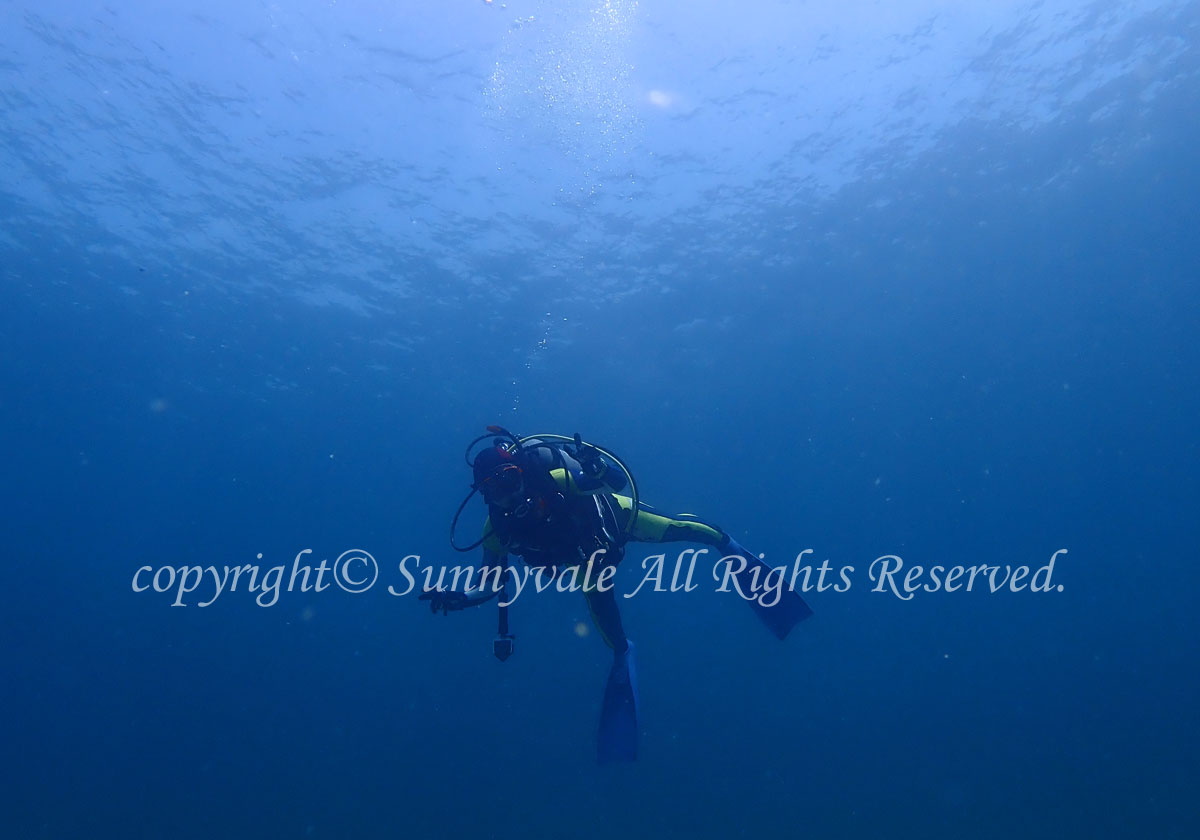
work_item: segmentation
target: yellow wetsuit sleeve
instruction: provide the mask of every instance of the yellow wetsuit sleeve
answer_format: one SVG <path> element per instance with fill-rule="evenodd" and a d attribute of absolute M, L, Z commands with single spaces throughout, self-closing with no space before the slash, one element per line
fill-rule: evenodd
<path fill-rule="evenodd" d="M 483 528 L 483 538 L 482 547 L 497 554 L 502 556 L 506 554 L 506 550 L 500 540 L 493 531 L 489 515 L 485 522 Z"/>

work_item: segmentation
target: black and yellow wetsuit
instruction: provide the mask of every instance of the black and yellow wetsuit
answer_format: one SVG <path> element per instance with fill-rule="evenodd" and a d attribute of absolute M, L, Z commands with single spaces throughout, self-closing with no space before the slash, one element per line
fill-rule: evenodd
<path fill-rule="evenodd" d="M 560 466 L 527 473 L 527 499 L 510 511 L 491 506 L 484 530 L 485 565 L 496 565 L 508 555 L 520 556 L 530 567 L 551 569 L 555 574 L 574 573 L 590 561 L 594 563 L 584 594 L 595 625 L 608 645 L 620 653 L 628 645 L 613 589 L 594 586 L 602 566 L 620 564 L 625 544 L 630 541 L 656 543 L 683 541 L 723 547 L 729 542 L 722 530 L 699 521 L 663 516 L 640 504 L 633 528 L 629 527 L 635 500 L 614 491 L 613 484 L 592 478 L 573 468 L 573 460 L 559 458 Z"/>

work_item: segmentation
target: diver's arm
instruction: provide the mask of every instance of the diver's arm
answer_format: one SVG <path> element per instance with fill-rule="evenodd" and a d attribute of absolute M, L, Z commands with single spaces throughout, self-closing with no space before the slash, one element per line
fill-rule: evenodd
<path fill-rule="evenodd" d="M 487 585 L 488 581 L 498 580 L 503 585 L 503 576 L 498 576 L 485 578 L 481 572 L 477 585 L 460 590 L 431 590 L 423 593 L 419 598 L 430 602 L 432 612 L 436 613 L 440 611 L 444 615 L 451 611 L 457 611 L 487 603 L 498 595 L 502 589 Z M 483 563 L 480 569 L 501 569 L 505 556 L 485 546 L 483 550 Z"/>
<path fill-rule="evenodd" d="M 476 586 L 467 588 L 464 593 L 466 597 L 465 607 L 477 606 L 491 600 L 499 595 L 502 590 L 504 580 L 503 571 L 498 571 L 492 574 L 491 569 L 500 570 L 506 567 L 506 555 L 491 548 L 485 544 L 483 548 L 483 562 L 480 568 L 481 572 Z M 482 570 L 488 570 L 490 576 L 485 577 Z M 487 585 L 493 581 L 496 585 Z"/>

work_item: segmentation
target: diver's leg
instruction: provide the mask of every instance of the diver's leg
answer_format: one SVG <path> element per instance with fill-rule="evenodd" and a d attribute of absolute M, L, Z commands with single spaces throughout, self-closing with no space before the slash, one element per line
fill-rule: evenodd
<path fill-rule="evenodd" d="M 599 763 L 636 760 L 638 752 L 639 718 L 636 668 L 633 643 L 626 640 L 623 650 L 614 651 L 614 658 L 608 676 L 603 697 L 597 735 L 597 759 Z"/>
<path fill-rule="evenodd" d="M 601 763 L 636 760 L 638 752 L 638 714 L 637 681 L 633 644 L 625 635 L 613 587 L 602 589 L 593 583 L 584 593 L 594 624 L 614 653 L 603 697 L 597 735 L 597 760 Z"/>
<path fill-rule="evenodd" d="M 593 586 L 584 595 L 595 626 L 608 646 L 618 654 L 622 653 L 628 648 L 628 642 L 622 623 L 613 588 L 602 590 Z"/>
<path fill-rule="evenodd" d="M 655 513 L 640 505 L 631 530 L 629 525 L 632 514 L 632 499 L 626 496 L 613 494 L 616 515 L 619 527 L 631 541 L 658 543 L 684 541 L 724 548 L 730 538 L 718 528 L 696 519 L 670 517 Z"/>
<path fill-rule="evenodd" d="M 764 606 L 756 596 L 761 594 L 770 568 L 757 554 L 751 552 L 719 528 L 697 520 L 668 517 L 639 508 L 631 530 L 629 526 L 632 515 L 632 498 L 616 495 L 618 522 L 631 540 L 657 543 L 681 541 L 691 541 L 716 547 L 722 558 L 731 558 L 730 562 L 738 563 L 737 557 L 743 558 L 740 570 L 733 574 L 738 587 L 760 619 L 777 638 L 784 639 L 796 624 L 812 615 L 812 610 L 798 593 L 786 587 L 776 602 L 770 606 Z"/>

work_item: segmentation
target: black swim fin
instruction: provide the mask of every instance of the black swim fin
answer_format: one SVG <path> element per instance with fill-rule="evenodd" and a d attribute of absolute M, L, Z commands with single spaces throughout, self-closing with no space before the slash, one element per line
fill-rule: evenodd
<path fill-rule="evenodd" d="M 629 642 L 625 652 L 614 654 L 614 661 L 609 673 L 603 700 L 597 740 L 597 757 L 599 764 L 621 761 L 628 762 L 636 760 L 638 752 L 638 714 L 637 681 L 633 644 Z"/>
<path fill-rule="evenodd" d="M 786 587 L 780 594 L 779 600 L 771 606 L 765 606 L 756 598 L 748 602 L 758 617 L 775 636 L 781 640 L 785 639 L 795 625 L 811 616 L 813 612 L 800 595 Z M 751 552 L 732 538 L 728 536 L 728 544 L 721 549 L 723 556 L 741 555 L 747 562 L 745 568 L 735 576 L 742 592 L 749 596 L 753 590 L 753 580 L 756 568 L 760 589 L 765 575 L 772 570 L 755 554 Z"/>

